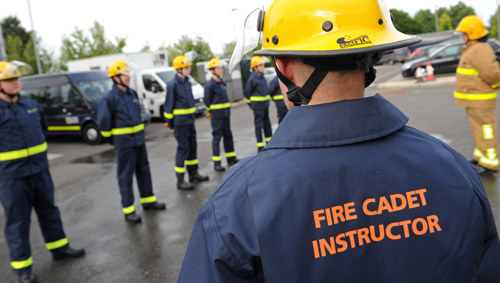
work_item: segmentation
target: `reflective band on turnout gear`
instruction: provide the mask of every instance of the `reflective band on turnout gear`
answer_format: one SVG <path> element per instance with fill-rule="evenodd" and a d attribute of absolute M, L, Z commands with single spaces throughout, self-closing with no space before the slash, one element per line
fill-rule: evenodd
<path fill-rule="evenodd" d="M 212 157 L 213 161 L 221 161 L 222 160 L 221 156 L 214 156 Z"/>
<path fill-rule="evenodd" d="M 216 110 L 221 109 L 230 108 L 230 103 L 223 103 L 219 104 L 214 104 L 210 105 L 207 109 L 210 111 L 211 110 Z"/>
<path fill-rule="evenodd" d="M 48 131 L 80 131 L 81 129 L 81 127 L 79 126 L 48 126 Z"/>
<path fill-rule="evenodd" d="M 492 88 L 496 88 L 500 87 L 500 82 L 491 86 Z"/>
<path fill-rule="evenodd" d="M 142 204 L 153 203 L 157 201 L 157 197 L 154 195 L 153 196 L 147 197 L 142 198 L 140 199 Z"/>
<path fill-rule="evenodd" d="M 458 74 L 469 75 L 479 75 L 479 72 L 475 69 L 470 69 L 458 67 L 456 70 L 457 75 Z"/>
<path fill-rule="evenodd" d="M 456 92 L 454 92 L 454 97 L 458 99 L 471 100 L 485 100 L 496 99 L 497 97 L 497 92 L 493 93 L 475 94 L 467 94 Z"/>
<path fill-rule="evenodd" d="M 250 99 L 252 101 L 266 101 L 270 100 L 270 95 L 266 95 L 268 96 L 251 96 Z"/>
<path fill-rule="evenodd" d="M 234 152 L 229 152 L 225 153 L 225 155 L 226 158 L 232 157 L 236 157 L 236 153 Z"/>
<path fill-rule="evenodd" d="M 196 107 L 191 107 L 193 108 L 181 109 L 175 109 L 174 108 L 173 113 L 164 113 L 165 118 L 169 119 L 173 119 L 175 115 L 185 115 L 192 114 L 196 112 Z"/>
<path fill-rule="evenodd" d="M 266 145 L 262 142 L 257 142 L 257 147 L 263 147 Z"/>
<path fill-rule="evenodd" d="M 26 149 L 17 150 L 8 152 L 1 152 L 0 155 L 0 161 L 14 160 L 15 159 L 24 158 L 33 155 L 41 153 L 47 151 L 48 144 L 45 141 L 44 143 L 36 146 L 30 147 Z"/>
<path fill-rule="evenodd" d="M 180 173 L 185 173 L 185 168 L 183 167 L 177 167 L 176 165 L 175 170 L 175 172 Z"/>
<path fill-rule="evenodd" d="M 28 267 L 32 265 L 32 259 L 31 255 L 28 259 L 20 261 L 13 261 L 10 263 L 13 269 L 22 269 Z"/>
<path fill-rule="evenodd" d="M 192 165 L 197 165 L 199 163 L 198 159 L 193 159 L 195 160 L 187 160 L 185 161 L 185 165 L 189 166 Z"/>
<path fill-rule="evenodd" d="M 491 124 L 486 124 L 484 125 L 483 126 L 483 133 L 484 139 L 491 139 L 495 136 L 494 135 L 493 129 Z"/>
<path fill-rule="evenodd" d="M 46 244 L 46 248 L 49 250 L 53 250 L 64 246 L 68 244 L 68 239 L 66 238 L 64 238 L 53 242 L 47 243 Z"/>
<path fill-rule="evenodd" d="M 275 100 L 283 100 L 283 95 L 275 95 L 275 97 L 274 95 L 272 99 Z"/>
<path fill-rule="evenodd" d="M 473 152 L 474 157 L 478 158 L 478 162 L 481 163 L 492 166 L 498 166 L 499 164 L 499 160 L 497 156 L 496 155 L 495 149 L 493 148 L 488 149 L 487 155 L 485 155 L 477 148 L 475 148 L 474 153 Z"/>
<path fill-rule="evenodd" d="M 140 124 L 138 125 L 133 127 L 119 128 L 112 129 L 111 131 L 101 131 L 101 135 L 104 137 L 109 137 L 113 135 L 120 135 L 131 134 L 144 130 L 144 124 Z"/>
<path fill-rule="evenodd" d="M 131 205 L 131 206 L 123 208 L 122 207 L 122 211 L 125 213 L 123 214 L 129 214 L 134 212 L 135 210 L 135 209 L 134 205 Z"/>

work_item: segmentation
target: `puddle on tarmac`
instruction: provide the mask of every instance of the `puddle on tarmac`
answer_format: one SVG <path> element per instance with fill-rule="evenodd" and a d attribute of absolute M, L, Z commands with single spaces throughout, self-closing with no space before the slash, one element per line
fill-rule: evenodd
<path fill-rule="evenodd" d="M 115 153 L 114 149 L 111 149 L 97 154 L 73 160 L 71 163 L 86 163 L 91 164 L 98 163 L 102 164 L 103 163 L 114 163 L 115 161 Z"/>

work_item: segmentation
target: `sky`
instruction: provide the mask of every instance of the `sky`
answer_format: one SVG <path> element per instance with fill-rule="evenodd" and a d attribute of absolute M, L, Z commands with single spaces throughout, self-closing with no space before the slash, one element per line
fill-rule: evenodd
<path fill-rule="evenodd" d="M 93 27 L 95 21 L 103 25 L 106 38 L 116 44 L 115 37 L 126 38 L 125 52 L 139 52 L 147 43 L 154 52 L 158 47 L 171 45 L 177 42 L 183 34 L 193 38 L 200 36 L 209 43 L 212 50 L 216 55 L 222 53 L 224 44 L 237 40 L 237 29 L 234 24 L 255 7 L 267 7 L 270 0 L 183 0 L 179 1 L 169 0 L 86 0 L 82 1 L 68 0 L 0 0 L 0 21 L 9 16 L 16 16 L 27 31 L 31 31 L 33 26 L 38 36 L 42 38 L 42 47 L 58 55 L 63 37 L 68 37 L 77 27 L 89 36 L 88 30 Z M 386 5 L 391 9 L 403 10 L 413 16 L 419 9 L 429 9 L 433 11 L 437 8 L 444 7 L 448 8 L 459 2 L 455 0 L 420 0 L 416 1 L 400 0 L 385 0 Z M 494 12 L 499 0 L 462 0 L 467 5 L 474 8 L 477 14 L 487 23 Z M 31 7 L 32 23 L 30 19 L 29 7 Z"/>

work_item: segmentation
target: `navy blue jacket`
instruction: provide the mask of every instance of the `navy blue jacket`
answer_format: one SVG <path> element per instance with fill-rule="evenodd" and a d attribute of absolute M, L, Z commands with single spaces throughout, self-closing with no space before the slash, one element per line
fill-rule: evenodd
<path fill-rule="evenodd" d="M 42 107 L 36 102 L 30 99 L 20 96 L 14 106 L 10 103 L 0 99 L 0 180 L 4 180 L 24 177 L 39 173 L 48 168 L 48 162 L 46 154 L 47 146 L 45 135 L 47 130 L 47 126 Z"/>
<path fill-rule="evenodd" d="M 99 105 L 98 112 L 98 118 L 102 136 L 107 138 L 111 138 L 115 148 L 126 148 L 139 146 L 145 144 L 144 135 L 144 125 L 141 118 L 140 101 L 135 90 L 129 88 L 128 92 L 124 92 L 115 85 L 113 85 L 112 90 L 104 95 Z"/>
<path fill-rule="evenodd" d="M 275 101 L 276 105 L 276 107 L 285 107 L 285 104 L 283 100 L 283 95 L 282 95 L 278 80 L 278 78 L 277 76 L 271 80 L 269 85 L 270 95 L 271 99 Z"/>
<path fill-rule="evenodd" d="M 230 105 L 227 94 L 226 85 L 224 81 L 220 80 L 219 82 L 212 78 L 209 81 L 205 87 L 204 92 L 204 103 L 211 114 L 211 119 L 225 118 L 230 116 Z"/>
<path fill-rule="evenodd" d="M 474 167 L 461 155 L 439 140 L 406 125 L 408 118 L 381 96 L 303 107 L 292 107 L 262 153 L 239 162 L 228 171 L 214 193 L 202 208 L 193 230 L 178 282 L 448 282 L 476 282 L 479 272 L 486 282 L 500 278 L 500 245 L 491 209 L 482 183 Z"/>
<path fill-rule="evenodd" d="M 191 84 L 188 78 L 184 79 L 177 75 L 176 75 L 174 79 L 167 84 L 167 88 L 166 99 L 164 105 L 164 116 L 170 127 L 174 126 L 190 125 L 194 124 L 195 114 L 196 111 L 194 99 L 192 93 Z"/>
<path fill-rule="evenodd" d="M 249 78 L 245 86 L 244 94 L 246 98 L 247 103 L 254 109 L 264 109 L 269 107 L 269 101 L 270 97 L 268 88 L 267 83 L 263 75 L 259 75 L 254 72 Z"/>

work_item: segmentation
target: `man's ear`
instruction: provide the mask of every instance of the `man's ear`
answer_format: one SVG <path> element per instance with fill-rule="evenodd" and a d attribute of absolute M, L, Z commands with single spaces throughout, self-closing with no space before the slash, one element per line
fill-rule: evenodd
<path fill-rule="evenodd" d="M 276 59 L 275 59 L 279 69 L 283 75 L 293 82 L 294 75 L 293 70 L 293 63 L 289 58 L 283 57 L 276 57 Z"/>

